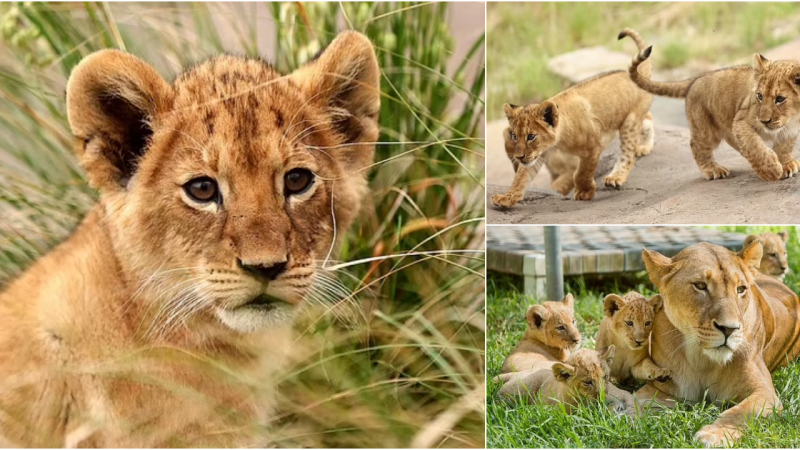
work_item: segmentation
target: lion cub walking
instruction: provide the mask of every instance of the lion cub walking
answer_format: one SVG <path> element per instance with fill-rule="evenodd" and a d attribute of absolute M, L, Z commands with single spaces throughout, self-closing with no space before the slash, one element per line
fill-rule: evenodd
<path fill-rule="evenodd" d="M 501 374 L 536 369 L 549 369 L 554 363 L 566 361 L 571 351 L 577 349 L 580 344 L 581 336 L 575 324 L 574 313 L 574 297 L 568 293 L 562 302 L 548 301 L 538 305 L 531 306 L 526 313 L 528 328 L 523 337 L 508 357 L 504 360 L 501 370 Z M 504 381 L 508 378 L 501 375 L 500 379 Z"/>
<path fill-rule="evenodd" d="M 653 137 L 640 138 L 643 127 L 652 130 L 652 115 L 648 114 L 653 97 L 637 87 L 623 71 L 612 71 L 595 76 L 565 90 L 543 103 L 520 106 L 506 104 L 504 108 L 511 130 L 510 135 L 515 144 L 514 156 L 520 164 L 511 187 L 507 193 L 492 196 L 492 203 L 498 207 L 511 207 L 522 199 L 526 186 L 536 172 L 536 163 L 544 151 L 554 148 L 578 156 L 580 160 L 574 175 L 574 199 L 579 200 L 591 200 L 595 195 L 596 186 L 594 176 L 600 155 L 619 132 L 621 153 L 612 171 L 604 180 L 606 186 L 619 188 L 626 182 L 637 156 L 647 155 L 653 147 Z M 640 35 L 632 30 L 626 29 L 620 33 L 619 38 L 630 36 L 641 50 L 645 45 Z"/>
<path fill-rule="evenodd" d="M 765 232 L 759 235 L 751 235 L 746 238 L 744 242 L 744 248 L 748 247 L 755 241 L 761 242 L 763 247 L 763 254 L 758 271 L 782 281 L 788 271 L 788 255 L 786 246 L 789 236 L 788 232 L 784 230 L 778 233 Z"/>
<path fill-rule="evenodd" d="M 731 67 L 702 74 L 694 78 L 679 82 L 665 83 L 650 81 L 650 67 L 640 74 L 638 67 L 647 61 L 651 53 L 652 46 L 641 51 L 633 60 L 629 69 L 630 79 L 648 93 L 675 98 L 685 98 L 685 106 L 691 134 L 690 147 L 696 162 L 707 180 L 726 178 L 730 170 L 714 161 L 713 153 L 723 139 L 749 161 L 757 175 L 766 182 L 794 176 L 800 169 L 800 163 L 791 155 L 800 129 L 800 64 L 796 61 L 770 61 L 759 54 L 754 55 L 752 67 L 744 65 Z M 774 141 L 772 151 L 765 145 L 764 140 Z"/>
<path fill-rule="evenodd" d="M 609 363 L 611 376 L 619 382 L 624 384 L 631 381 L 631 378 L 648 381 L 653 380 L 664 382 L 670 377 L 671 371 L 660 367 L 653 362 L 649 355 L 649 343 L 655 314 L 662 308 L 663 302 L 661 295 L 656 295 L 648 299 L 636 292 L 630 292 L 624 296 L 613 294 L 608 295 L 604 301 L 604 312 L 605 316 L 601 322 L 599 331 L 596 337 L 596 348 L 603 348 L 616 345 L 617 351 L 613 362 Z"/>

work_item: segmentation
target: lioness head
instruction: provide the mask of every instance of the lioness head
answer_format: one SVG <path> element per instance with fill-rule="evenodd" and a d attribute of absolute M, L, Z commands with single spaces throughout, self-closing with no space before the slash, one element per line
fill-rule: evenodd
<path fill-rule="evenodd" d="M 662 308 L 662 297 L 658 294 L 648 299 L 636 292 L 629 292 L 624 297 L 614 294 L 609 294 L 604 300 L 604 314 L 611 320 L 612 328 L 617 335 L 623 338 L 630 349 L 635 350 L 640 349 L 647 344 L 652 328 L 653 316 Z"/>
<path fill-rule="evenodd" d="M 759 103 L 758 114 L 758 119 L 767 131 L 777 132 L 790 121 L 797 118 L 800 114 L 800 65 L 795 61 L 788 60 L 770 61 L 757 53 L 753 57 L 754 76 L 758 86 L 753 94 Z"/>
<path fill-rule="evenodd" d="M 643 249 L 643 257 L 650 279 L 658 288 L 663 298 L 664 310 L 671 323 L 683 334 L 687 346 L 696 348 L 709 359 L 720 364 L 726 364 L 744 343 L 746 337 L 752 330 L 745 329 L 744 314 L 753 297 L 752 290 L 754 283 L 751 268 L 758 268 L 762 254 L 761 242 L 755 241 L 737 254 L 723 247 L 707 243 L 696 244 L 683 250 L 672 259 L 653 251 Z"/>
<path fill-rule="evenodd" d="M 581 337 L 576 325 L 574 314 L 574 297 L 568 293 L 562 302 L 548 301 L 538 305 L 531 306 L 526 313 L 526 317 L 529 328 L 527 332 L 531 338 L 548 346 L 561 349 L 575 350 L 580 344 Z"/>
<path fill-rule="evenodd" d="M 751 235 L 746 238 L 744 242 L 744 247 L 748 247 L 753 242 L 757 240 L 760 241 L 763 247 L 763 255 L 758 270 L 763 273 L 774 277 L 783 280 L 789 269 L 788 264 L 788 256 L 786 246 L 789 235 L 787 231 L 782 231 L 776 234 L 769 232 L 765 232 L 760 235 Z"/>
<path fill-rule="evenodd" d="M 563 383 L 573 392 L 582 397 L 593 399 L 598 397 L 609 377 L 609 365 L 613 358 L 616 346 L 611 345 L 602 351 L 582 349 L 572 354 L 565 363 L 557 363 L 552 366 L 553 375 L 558 382 Z"/>
<path fill-rule="evenodd" d="M 551 101 L 546 101 L 540 104 L 532 104 L 525 106 L 520 106 L 508 104 L 503 105 L 510 127 L 510 137 L 514 144 L 514 158 L 521 164 L 527 167 L 533 164 L 543 151 L 555 144 L 556 140 L 556 131 L 559 119 L 558 107 Z"/>
<path fill-rule="evenodd" d="M 68 119 L 76 141 L 77 153 L 93 187 L 100 190 L 105 222 L 114 242 L 116 256 L 135 289 L 157 284 L 156 309 L 174 318 L 204 317 L 216 326 L 246 332 L 285 322 L 314 282 L 316 270 L 352 223 L 366 190 L 365 169 L 373 161 L 374 145 L 378 135 L 379 69 L 371 42 L 359 33 L 347 32 L 340 34 L 320 56 L 289 75 L 281 75 L 262 60 L 222 55 L 192 67 L 169 84 L 148 64 L 127 53 L 107 49 L 88 56 L 73 70 L 67 86 Z"/>

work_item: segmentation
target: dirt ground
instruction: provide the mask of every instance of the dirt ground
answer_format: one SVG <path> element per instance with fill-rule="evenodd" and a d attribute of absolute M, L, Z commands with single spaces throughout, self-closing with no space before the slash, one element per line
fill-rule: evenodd
<path fill-rule="evenodd" d="M 619 191 L 606 189 L 601 179 L 610 171 L 620 146 L 616 139 L 604 153 L 596 172 L 597 194 L 592 201 L 574 201 L 549 189 L 550 175 L 543 168 L 530 185 L 522 201 L 510 209 L 498 210 L 490 202 L 491 195 L 506 192 L 513 176 L 513 170 L 504 152 L 501 133 L 506 121 L 490 122 L 487 127 L 487 224 L 533 223 L 538 224 L 785 224 L 800 223 L 800 177 L 774 182 L 765 182 L 757 177 L 748 163 L 740 154 L 724 143 L 715 152 L 716 160 L 731 170 L 730 179 L 709 181 L 704 179 L 693 158 L 689 146 L 689 132 L 687 128 L 659 124 L 657 119 L 655 145 L 652 153 L 638 160 L 625 186 Z"/>

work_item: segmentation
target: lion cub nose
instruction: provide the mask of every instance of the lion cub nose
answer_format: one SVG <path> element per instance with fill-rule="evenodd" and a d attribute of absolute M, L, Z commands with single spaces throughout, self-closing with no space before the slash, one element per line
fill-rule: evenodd
<path fill-rule="evenodd" d="M 721 331 L 722 331 L 726 338 L 727 338 L 734 332 L 740 328 L 740 326 L 733 327 L 722 325 L 719 324 L 714 321 L 713 323 L 714 327 Z"/>
<path fill-rule="evenodd" d="M 261 264 L 247 264 L 238 259 L 237 260 L 237 265 L 246 272 L 264 281 L 271 281 L 278 277 L 282 273 L 286 270 L 287 261 L 280 262 L 269 265 Z"/>
<path fill-rule="evenodd" d="M 765 120 L 761 120 L 761 123 L 765 125 L 769 124 L 772 120 L 770 119 L 766 120 L 765 122 Z"/>

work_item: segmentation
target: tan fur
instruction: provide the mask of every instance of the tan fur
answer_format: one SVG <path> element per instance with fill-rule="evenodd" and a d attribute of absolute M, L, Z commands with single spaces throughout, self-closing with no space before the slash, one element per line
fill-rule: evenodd
<path fill-rule="evenodd" d="M 782 231 L 778 233 L 765 232 L 760 235 L 751 235 L 746 238 L 744 242 L 744 247 L 748 247 L 753 242 L 757 240 L 760 241 L 763 247 L 763 256 L 758 270 L 762 273 L 769 275 L 783 281 L 785 276 L 789 269 L 788 262 L 788 256 L 786 244 L 790 234 L 786 231 Z"/>
<path fill-rule="evenodd" d="M 110 50 L 90 54 L 73 70 L 67 88 L 67 111 L 79 157 L 92 185 L 100 191 L 100 201 L 71 237 L 39 260 L 0 294 L 0 407 L 0 436 L 8 445 L 46 447 L 73 445 L 105 447 L 258 446 L 270 443 L 264 428 L 274 408 L 276 375 L 292 346 L 291 321 L 296 306 L 304 301 L 321 262 L 336 243 L 353 221 L 366 191 L 366 168 L 373 160 L 379 105 L 379 71 L 371 42 L 361 34 L 350 32 L 340 34 L 319 58 L 284 77 L 262 61 L 222 55 L 194 67 L 169 84 L 148 64 L 126 53 Z M 182 185 L 199 176 L 212 177 L 219 185 L 223 201 L 197 202 L 187 195 Z M 297 168 L 313 171 L 313 183 L 302 193 L 285 191 L 286 173 Z M 261 309 L 243 305 L 257 298 L 271 302 Z"/>
<path fill-rule="evenodd" d="M 656 314 L 652 333 L 651 356 L 656 365 L 672 370 L 671 380 L 666 383 L 650 382 L 635 394 L 640 401 L 647 403 L 656 396 L 659 403 L 669 406 L 673 398 L 697 403 L 704 399 L 713 402 L 731 401 L 739 403 L 724 411 L 715 422 L 700 429 L 694 437 L 706 447 L 732 445 L 740 436 L 748 420 L 760 415 L 767 416 L 781 407 L 769 373 L 800 355 L 800 301 L 794 293 L 779 281 L 755 271 L 762 257 L 762 245 L 757 241 L 736 254 L 722 247 L 706 243 L 690 246 L 671 259 L 653 251 L 643 250 L 643 258 L 650 278 L 663 296 L 663 310 Z"/>
<path fill-rule="evenodd" d="M 682 82 L 666 83 L 650 81 L 649 73 L 641 74 L 637 69 L 638 65 L 647 60 L 651 51 L 649 47 L 635 56 L 629 69 L 630 78 L 644 90 L 653 94 L 686 99 L 686 111 L 691 133 L 690 145 L 694 157 L 705 178 L 709 180 L 728 177 L 730 170 L 714 161 L 713 152 L 723 139 L 747 159 L 758 176 L 766 181 L 773 181 L 794 176 L 800 169 L 800 163 L 791 155 L 800 129 L 800 64 L 796 61 L 770 61 L 755 53 L 753 66 L 737 66 L 706 73 Z M 773 149 L 766 147 L 765 140 L 774 142 Z M 786 98 L 781 103 L 778 97 Z"/>
<path fill-rule="evenodd" d="M 563 363 L 555 363 L 548 369 L 535 369 L 509 374 L 511 375 L 496 394 L 505 401 L 512 401 L 516 397 L 521 397 L 528 403 L 533 404 L 540 402 L 552 405 L 563 404 L 569 413 L 583 400 L 595 400 L 599 398 L 602 389 L 610 409 L 618 413 L 635 414 L 634 396 L 615 387 L 609 381 L 609 364 L 614 358 L 614 345 L 600 351 L 581 349 L 574 353 Z"/>
<path fill-rule="evenodd" d="M 551 187 L 556 191 L 563 195 L 567 195 L 574 187 L 574 174 L 578 167 L 579 159 L 577 156 L 561 151 L 556 148 L 551 148 L 544 151 L 541 155 L 540 159 L 547 168 L 551 176 Z M 520 166 L 519 160 L 514 155 L 516 144 L 511 138 L 511 131 L 509 127 L 504 130 L 504 145 L 507 156 L 511 162 L 516 173 Z M 533 179 L 542 165 L 537 163 L 531 172 L 530 178 Z"/>
<path fill-rule="evenodd" d="M 526 313 L 528 327 L 523 337 L 514 349 L 504 361 L 501 368 L 501 374 L 534 369 L 548 368 L 555 362 L 566 361 L 570 352 L 578 348 L 580 344 L 581 337 L 575 324 L 574 313 L 574 297 L 568 293 L 562 302 L 548 301 L 541 304 L 531 306 Z"/>
<path fill-rule="evenodd" d="M 654 364 L 649 355 L 650 343 L 650 337 L 654 316 L 662 308 L 662 299 L 660 295 L 656 295 L 648 299 L 636 292 L 630 292 L 623 296 L 611 294 L 604 299 L 604 310 L 605 314 L 596 337 L 596 348 L 601 349 L 614 345 L 617 350 L 614 358 L 610 365 L 610 373 L 612 378 L 622 383 L 631 383 L 634 379 L 643 380 L 657 380 L 663 382 L 669 378 L 671 372 Z"/>
<path fill-rule="evenodd" d="M 492 197 L 492 203 L 497 207 L 511 207 L 522 199 L 526 186 L 538 169 L 537 161 L 545 151 L 553 149 L 578 156 L 580 160 L 574 175 L 574 199 L 579 200 L 591 200 L 595 194 L 594 174 L 601 154 L 619 132 L 620 137 L 621 153 L 612 171 L 604 180 L 606 187 L 619 188 L 625 183 L 637 157 L 649 153 L 652 148 L 652 139 L 641 137 L 643 127 L 652 130 L 652 116 L 648 114 L 653 97 L 637 88 L 623 71 L 614 71 L 601 74 L 584 81 L 539 104 L 520 106 L 506 104 L 504 108 L 512 133 L 512 138 L 516 137 L 514 155 L 520 164 L 511 187 L 506 194 L 498 194 Z M 635 33 L 627 29 L 620 37 Z"/>

